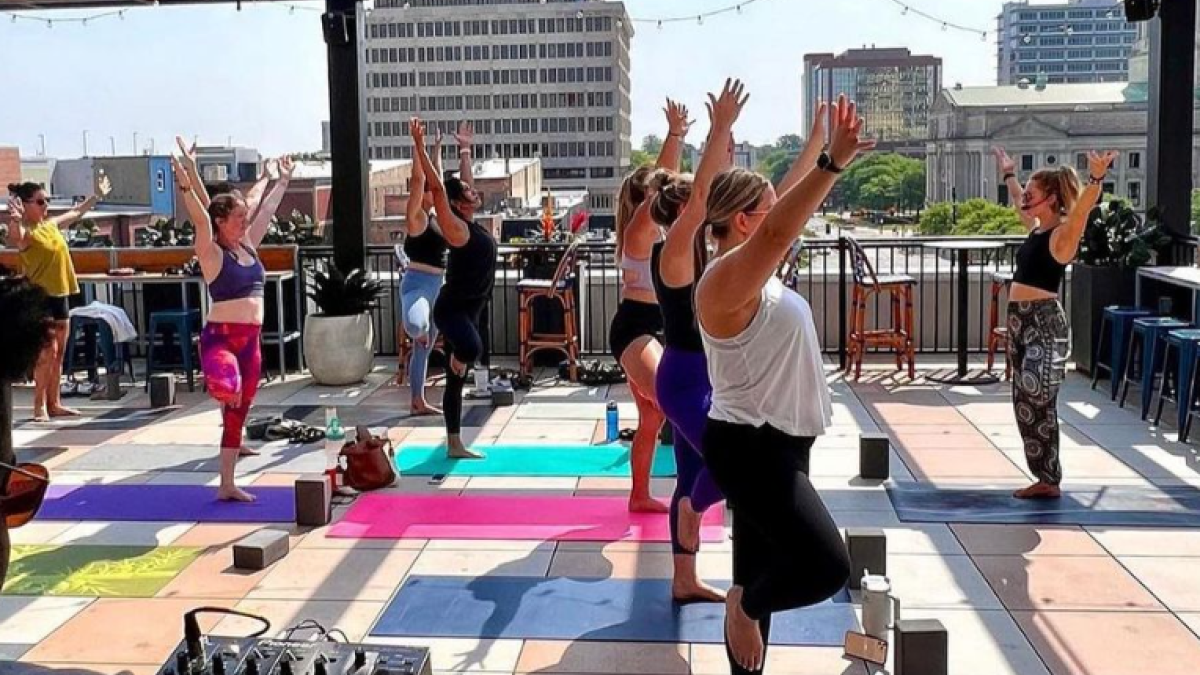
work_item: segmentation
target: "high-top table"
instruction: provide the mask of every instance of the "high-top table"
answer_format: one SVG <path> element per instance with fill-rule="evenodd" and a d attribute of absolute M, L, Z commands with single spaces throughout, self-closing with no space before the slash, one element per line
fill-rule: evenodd
<path fill-rule="evenodd" d="M 985 374 L 970 376 L 967 365 L 968 339 L 968 310 L 970 253 L 974 251 L 997 250 L 1005 247 L 1005 243 L 993 241 L 964 239 L 960 241 L 943 241 L 926 243 L 923 247 L 937 251 L 952 251 L 957 252 L 958 277 L 957 282 L 957 369 L 953 374 L 946 376 L 935 376 L 926 378 L 932 381 L 952 385 L 984 385 L 997 383 L 999 378 Z"/>

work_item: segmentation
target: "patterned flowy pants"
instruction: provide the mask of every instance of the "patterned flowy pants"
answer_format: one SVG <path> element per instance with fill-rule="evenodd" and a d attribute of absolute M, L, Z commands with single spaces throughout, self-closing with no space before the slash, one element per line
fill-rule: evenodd
<path fill-rule="evenodd" d="M 1063 478 L 1059 458 L 1059 428 L 1056 409 L 1059 388 L 1065 376 L 1065 365 L 1069 355 L 1069 331 L 1062 305 L 1055 299 L 1009 303 L 1008 308 L 1009 347 L 1008 353 L 1013 375 L 1013 405 L 1029 468 L 1038 481 L 1057 486 Z"/>

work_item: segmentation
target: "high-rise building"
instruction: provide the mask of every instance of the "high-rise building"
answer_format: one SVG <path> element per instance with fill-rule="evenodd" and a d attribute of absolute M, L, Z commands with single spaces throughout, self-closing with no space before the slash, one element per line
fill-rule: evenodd
<path fill-rule="evenodd" d="M 474 124 L 476 160 L 541 158 L 545 185 L 556 192 L 588 191 L 590 208 L 596 213 L 612 213 L 621 179 L 631 160 L 630 47 L 633 28 L 623 3 L 600 0 L 377 0 L 367 26 L 366 88 L 369 147 L 371 159 L 411 159 L 412 141 L 408 133 L 409 117 L 419 114 L 430 126 L 430 142 L 438 129 L 448 136 L 461 120 Z M 452 139 L 448 138 L 442 152 L 445 169 L 456 169 L 458 160 Z"/>
<path fill-rule="evenodd" d="M 1006 2 L 997 20 L 997 85 L 1018 84 L 1023 78 L 1033 83 L 1039 74 L 1044 74 L 1049 84 L 1062 83 L 1120 82 L 1129 80 L 1129 58 L 1137 36 L 1136 26 L 1126 21 L 1121 4 L 1108 0 L 1070 0 L 1066 3 L 1034 2 Z"/>
<path fill-rule="evenodd" d="M 818 100 L 832 101 L 843 93 L 856 102 L 859 111 L 866 121 L 867 134 L 878 140 L 881 150 L 921 155 L 927 138 L 929 109 L 941 87 L 942 61 L 938 57 L 912 54 L 907 48 L 871 48 L 851 49 L 839 55 L 828 53 L 808 54 L 804 56 L 804 95 L 805 129 L 811 125 Z"/>

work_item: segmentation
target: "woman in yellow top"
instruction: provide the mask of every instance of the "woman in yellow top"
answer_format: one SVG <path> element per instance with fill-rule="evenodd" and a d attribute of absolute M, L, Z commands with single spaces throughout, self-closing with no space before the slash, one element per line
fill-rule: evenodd
<path fill-rule="evenodd" d="M 54 321 L 54 339 L 42 351 L 34 370 L 35 392 L 33 420 L 46 422 L 52 417 L 77 416 L 79 412 L 61 405 L 60 383 L 69 330 L 69 297 L 80 292 L 66 240 L 61 231 L 84 217 L 100 200 L 111 192 L 111 184 L 106 176 L 101 175 L 98 185 L 98 193 L 59 216 L 49 219 L 49 198 L 42 184 L 28 182 L 10 185 L 8 245 L 18 249 L 24 273 L 32 283 L 42 288 L 49 296 L 48 309 Z"/>

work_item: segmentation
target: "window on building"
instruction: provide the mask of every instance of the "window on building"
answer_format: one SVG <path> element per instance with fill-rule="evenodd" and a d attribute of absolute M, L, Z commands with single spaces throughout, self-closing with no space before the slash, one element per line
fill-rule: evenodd
<path fill-rule="evenodd" d="M 1128 168 L 1133 169 L 1141 169 L 1140 152 L 1131 152 L 1126 156 L 1128 157 L 1127 162 Z"/>
<path fill-rule="evenodd" d="M 1030 154 L 1023 154 L 1021 157 L 1021 171 L 1034 171 L 1034 155 Z"/>
<path fill-rule="evenodd" d="M 159 169 L 156 173 L 156 190 L 159 192 L 163 192 L 166 190 L 165 175 L 165 170 Z"/>
<path fill-rule="evenodd" d="M 1139 207 L 1141 204 L 1141 183 L 1138 181 L 1130 181 L 1127 185 L 1127 196 L 1134 207 Z"/>
<path fill-rule="evenodd" d="M 1089 162 L 1086 153 L 1076 153 L 1075 160 L 1075 167 L 1077 171 L 1085 171 L 1089 169 Z"/>
<path fill-rule="evenodd" d="M 1102 194 L 1115 194 L 1115 183 L 1109 181 L 1105 181 L 1102 185 Z"/>

